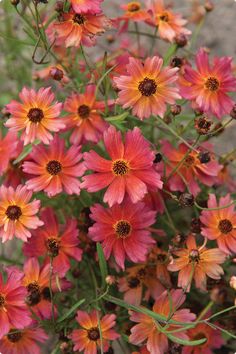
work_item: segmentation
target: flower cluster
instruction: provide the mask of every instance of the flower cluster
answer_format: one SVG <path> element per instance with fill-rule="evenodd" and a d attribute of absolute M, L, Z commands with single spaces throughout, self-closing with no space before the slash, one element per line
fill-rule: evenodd
<path fill-rule="evenodd" d="M 213 354 L 217 348 L 226 353 L 233 348 L 233 315 L 236 285 L 234 271 L 236 259 L 236 199 L 233 167 L 236 159 L 235 148 L 222 151 L 223 134 L 236 118 L 236 72 L 233 58 L 228 56 L 216 57 L 207 47 L 195 48 L 194 42 L 201 26 L 201 21 L 192 38 L 187 19 L 162 0 L 130 1 L 81 0 L 57 1 L 55 5 L 43 0 L 25 4 L 12 0 L 18 15 L 24 22 L 29 42 L 19 39 L 14 58 L 26 55 L 20 45 L 34 47 L 29 59 L 41 67 L 32 74 L 25 63 L 16 85 L 12 85 L 12 93 L 3 95 L 3 101 L 0 137 L 0 261 L 0 352 L 4 354 L 77 353 L 91 354 L 102 353 L 162 354 L 171 353 Z M 7 14 L 6 39 L 16 30 Z M 205 1 L 204 16 L 214 8 L 210 1 Z M 112 18 L 109 9 L 114 5 L 116 16 Z"/>

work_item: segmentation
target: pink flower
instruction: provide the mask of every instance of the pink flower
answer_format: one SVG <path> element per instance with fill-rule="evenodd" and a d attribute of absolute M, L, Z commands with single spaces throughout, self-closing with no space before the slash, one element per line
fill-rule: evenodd
<path fill-rule="evenodd" d="M 105 194 L 103 200 L 108 203 L 110 207 L 116 203 L 120 204 L 127 194 L 133 203 L 136 203 L 142 199 L 150 187 L 158 189 L 162 189 L 162 183 L 160 179 L 160 175 L 153 168 L 154 153 L 150 149 L 150 145 L 142 135 L 140 130 L 136 127 L 131 131 L 127 131 L 123 144 L 121 134 L 112 125 L 104 134 L 104 141 L 105 147 L 111 159 L 107 160 L 98 155 L 94 150 L 84 154 L 85 163 L 87 168 L 96 172 L 92 174 L 84 177 L 81 187 L 86 189 L 90 192 L 96 192 L 109 186 Z"/>
<path fill-rule="evenodd" d="M 100 4 L 104 1 L 102 0 L 71 0 L 72 7 L 75 12 L 78 13 L 86 13 L 88 12 L 92 14 L 96 14 L 101 12 Z"/>
<path fill-rule="evenodd" d="M 1 272 L 0 275 L 0 338 L 1 338 L 8 333 L 11 327 L 19 329 L 22 329 L 30 324 L 32 320 L 31 319 L 30 314 L 25 303 L 26 289 L 22 286 L 21 281 L 23 275 L 18 271 L 9 268 L 7 271 L 7 278 L 5 284 Z"/>
<path fill-rule="evenodd" d="M 232 58 L 228 57 L 214 58 L 213 64 L 211 67 L 209 64 L 208 54 L 201 47 L 196 56 L 196 62 L 197 70 L 192 69 L 189 65 L 185 66 L 183 77 L 180 81 L 180 92 L 183 97 L 191 100 L 199 106 L 204 112 L 212 114 L 220 118 L 224 115 L 229 114 L 235 102 L 229 97 L 228 93 L 236 90 L 236 79 L 233 75 L 232 66 Z"/>
<path fill-rule="evenodd" d="M 27 161 L 23 163 L 23 171 L 32 175 L 36 175 L 36 177 L 31 178 L 26 182 L 27 188 L 37 192 L 43 190 L 51 197 L 60 193 L 64 190 L 68 194 L 80 194 L 80 182 L 77 178 L 83 175 L 84 171 L 84 165 L 80 162 L 82 155 L 80 152 L 81 147 L 73 145 L 66 151 L 65 148 L 65 140 L 61 139 L 56 135 L 48 148 L 48 149 L 42 145 L 35 146 L 30 156 L 33 161 Z"/>
<path fill-rule="evenodd" d="M 204 160 L 203 154 L 209 151 L 207 150 L 212 147 L 211 145 L 206 143 L 201 146 L 197 148 L 197 151 L 193 150 L 187 155 L 186 154 L 189 149 L 189 147 L 182 143 L 177 147 L 179 148 L 175 148 L 167 141 L 163 140 L 161 149 L 163 153 L 168 160 L 168 163 L 166 163 L 166 174 L 168 181 L 168 185 L 170 190 L 184 192 L 187 186 L 190 192 L 195 196 L 200 192 L 200 188 L 197 182 L 200 182 L 208 186 L 212 186 L 217 180 L 218 174 L 222 167 L 215 159 L 214 153 L 210 153 L 207 155 L 207 160 Z M 178 169 L 173 173 L 173 172 L 176 167 Z"/>
<path fill-rule="evenodd" d="M 95 242 L 102 242 L 102 245 L 106 259 L 110 259 L 111 253 L 113 253 L 117 264 L 123 269 L 125 260 L 127 258 L 133 262 L 141 262 L 146 260 L 146 255 L 151 245 L 155 244 L 155 240 L 151 238 L 151 233 L 146 229 L 155 222 L 155 218 L 156 212 L 152 211 L 143 203 L 139 202 L 134 205 L 129 200 L 125 200 L 121 205 L 115 205 L 108 209 L 105 208 L 98 204 L 91 208 L 92 213 L 90 217 L 95 221 L 95 224 L 89 228 L 89 235 Z"/>
<path fill-rule="evenodd" d="M 202 211 L 200 218 L 201 222 L 203 225 L 202 229 L 201 234 L 211 240 L 216 240 L 218 248 L 227 254 L 236 253 L 236 213 L 234 209 L 234 204 L 226 208 L 220 208 L 226 206 L 232 202 L 229 193 L 225 197 L 221 197 L 218 205 L 215 194 L 210 194 L 208 202 L 208 208 L 219 208 L 219 210 L 206 210 Z"/>
<path fill-rule="evenodd" d="M 15 132 L 24 130 L 20 140 L 23 140 L 25 145 L 32 143 L 37 139 L 41 140 L 44 144 L 49 144 L 53 137 L 51 132 L 57 132 L 66 127 L 58 117 L 60 114 L 62 104 L 57 102 L 53 103 L 55 96 L 50 87 L 46 88 L 42 88 L 37 92 L 32 89 L 28 89 L 24 87 L 19 95 L 20 99 L 24 103 L 20 103 L 14 100 L 9 103 L 6 107 L 7 111 L 12 115 L 5 124 L 10 130 Z"/>
<path fill-rule="evenodd" d="M 12 159 L 15 155 L 15 149 L 16 151 L 18 145 L 17 134 L 14 132 L 7 132 L 7 134 L 2 139 L 2 134 L 0 130 L 0 177 L 7 169 L 11 158 Z"/>
<path fill-rule="evenodd" d="M 44 223 L 44 227 L 39 229 L 33 233 L 33 237 L 24 245 L 23 250 L 24 254 L 28 257 L 39 257 L 44 255 L 47 256 L 47 262 L 49 262 L 49 256 L 53 257 L 53 270 L 61 277 L 65 276 L 66 272 L 70 269 L 70 257 L 81 262 L 82 254 L 82 250 L 78 247 L 79 241 L 78 236 L 77 221 L 74 219 L 68 219 L 65 225 L 59 225 L 56 215 L 54 213 L 52 208 L 45 208 L 40 215 Z"/>

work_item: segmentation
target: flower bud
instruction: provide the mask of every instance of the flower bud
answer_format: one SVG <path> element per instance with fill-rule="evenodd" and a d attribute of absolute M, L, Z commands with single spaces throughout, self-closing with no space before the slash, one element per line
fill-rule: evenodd
<path fill-rule="evenodd" d="M 170 63 L 170 66 L 174 68 L 175 67 L 181 68 L 184 63 L 184 60 L 181 58 L 176 56 L 174 57 L 173 57 Z"/>
<path fill-rule="evenodd" d="M 183 207 L 189 207 L 194 205 L 194 196 L 192 194 L 188 193 L 182 193 L 179 198 L 179 204 Z"/>
<path fill-rule="evenodd" d="M 195 121 L 195 126 L 194 124 L 196 130 L 200 135 L 204 135 L 208 133 L 211 127 L 212 123 L 207 117 L 203 116 L 204 117 L 196 118 Z"/>
<path fill-rule="evenodd" d="M 162 157 L 161 153 L 157 153 L 155 156 L 154 163 L 158 163 L 162 161 Z"/>
<path fill-rule="evenodd" d="M 52 67 L 54 68 L 51 68 L 50 72 L 50 76 L 55 80 L 58 81 L 62 80 L 62 79 L 64 75 L 63 70 L 60 69 L 56 67 Z"/>
<path fill-rule="evenodd" d="M 181 106 L 182 105 L 175 104 L 173 105 L 172 105 L 170 109 L 172 114 L 175 116 L 180 114 L 182 109 Z"/>
<path fill-rule="evenodd" d="M 180 47 L 182 47 L 186 46 L 188 41 L 186 35 L 182 33 L 178 34 L 175 38 L 175 40 L 176 44 Z"/>
<path fill-rule="evenodd" d="M 236 105 L 235 103 L 230 113 L 230 116 L 234 119 L 236 119 Z"/>
<path fill-rule="evenodd" d="M 17 7 L 17 6 L 20 2 L 20 0 L 11 0 L 11 4 L 16 7 Z"/>
<path fill-rule="evenodd" d="M 60 0 L 58 0 L 55 5 L 55 11 L 59 13 L 63 12 L 64 8 L 64 2 Z"/>
<path fill-rule="evenodd" d="M 115 276 L 109 275 L 105 278 L 105 280 L 108 285 L 112 285 L 116 283 L 116 279 Z"/>
<path fill-rule="evenodd" d="M 204 7 L 207 12 L 211 12 L 214 8 L 214 5 L 212 1 L 208 0 L 207 2 L 206 0 Z"/>
<path fill-rule="evenodd" d="M 229 283 L 231 288 L 234 288 L 232 289 L 236 290 L 236 276 L 232 276 Z"/>

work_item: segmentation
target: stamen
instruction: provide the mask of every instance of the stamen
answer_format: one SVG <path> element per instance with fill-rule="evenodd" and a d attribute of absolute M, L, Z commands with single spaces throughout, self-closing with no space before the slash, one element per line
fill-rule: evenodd
<path fill-rule="evenodd" d="M 116 223 L 114 226 L 115 231 L 117 236 L 120 238 L 127 238 L 130 234 L 132 229 L 131 225 L 128 221 L 124 220 L 121 220 L 117 222 Z"/>
<path fill-rule="evenodd" d="M 41 121 L 44 117 L 43 111 L 41 109 L 37 108 L 31 108 L 28 113 L 27 115 L 29 119 L 32 123 L 37 123 L 41 122 Z"/>
<path fill-rule="evenodd" d="M 112 169 L 113 173 L 117 176 L 122 176 L 128 173 L 129 169 L 128 163 L 124 160 L 123 160 L 119 159 L 121 160 L 116 160 L 113 162 Z"/>
<path fill-rule="evenodd" d="M 210 77 L 206 80 L 205 85 L 205 87 L 209 90 L 213 92 L 218 90 L 218 89 L 220 85 L 219 81 L 214 77 Z"/>
<path fill-rule="evenodd" d="M 60 162 L 56 160 L 52 160 L 47 163 L 46 170 L 47 170 L 49 174 L 54 175 L 56 175 L 60 173 L 62 169 L 62 166 Z"/>
<path fill-rule="evenodd" d="M 86 105 L 82 105 L 78 107 L 78 113 L 81 118 L 84 119 L 88 118 L 90 114 L 90 107 Z"/>
<path fill-rule="evenodd" d="M 141 93 L 144 96 L 148 97 L 155 94 L 157 90 L 157 85 L 155 81 L 155 80 L 145 77 L 139 84 L 138 89 Z"/>
<path fill-rule="evenodd" d="M 8 218 L 13 221 L 18 220 L 22 214 L 21 208 L 16 205 L 9 205 L 5 213 Z"/>
<path fill-rule="evenodd" d="M 230 220 L 226 219 L 224 219 L 220 221 L 218 225 L 218 229 L 224 234 L 228 234 L 229 233 L 233 230 L 233 226 Z"/>

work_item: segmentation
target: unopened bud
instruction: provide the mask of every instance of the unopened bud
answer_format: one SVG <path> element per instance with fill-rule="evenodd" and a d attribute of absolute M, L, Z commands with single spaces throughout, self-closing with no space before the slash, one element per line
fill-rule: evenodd
<path fill-rule="evenodd" d="M 158 163 L 162 161 L 162 157 L 161 153 L 157 153 L 155 156 L 154 163 Z"/>
<path fill-rule="evenodd" d="M 108 285 L 112 285 L 116 283 L 116 279 L 115 276 L 109 275 L 105 278 L 105 280 Z"/>
<path fill-rule="evenodd" d="M 206 135 L 210 130 L 212 123 L 210 120 L 203 116 L 204 117 L 196 118 L 194 122 L 195 122 L 195 128 L 198 133 L 198 134 L 202 135 Z"/>
<path fill-rule="evenodd" d="M 192 194 L 188 193 L 182 193 L 179 198 L 179 202 L 182 207 L 189 207 L 194 205 L 194 196 Z"/>
<path fill-rule="evenodd" d="M 64 2 L 59 0 L 58 0 L 55 5 L 55 11 L 59 13 L 62 12 L 63 12 L 64 8 Z"/>
<path fill-rule="evenodd" d="M 16 7 L 17 7 L 17 6 L 20 2 L 20 0 L 11 0 L 11 4 Z"/>
<path fill-rule="evenodd" d="M 230 113 L 230 116 L 234 119 L 236 119 L 236 105 L 235 103 Z"/>
<path fill-rule="evenodd" d="M 236 276 L 232 276 L 229 283 L 231 288 L 234 288 L 232 289 L 236 290 Z"/>
<path fill-rule="evenodd" d="M 174 57 L 173 57 L 170 63 L 171 68 L 172 67 L 176 67 L 181 68 L 184 63 L 184 60 L 181 58 L 176 56 Z"/>
<path fill-rule="evenodd" d="M 212 1 L 208 0 L 207 2 L 206 0 L 204 7 L 207 12 L 211 12 L 214 8 L 214 5 Z"/>
<path fill-rule="evenodd" d="M 186 46 L 188 41 L 186 35 L 182 33 L 178 34 L 175 38 L 175 40 L 176 44 L 180 47 L 182 47 Z"/>
<path fill-rule="evenodd" d="M 180 114 L 182 109 L 181 106 L 182 105 L 174 104 L 176 105 L 172 105 L 170 109 L 172 114 L 175 116 Z"/>
<path fill-rule="evenodd" d="M 54 80 L 59 81 L 63 78 L 64 74 L 62 70 L 56 67 L 52 67 L 54 68 L 51 68 L 50 73 L 50 75 Z"/>

